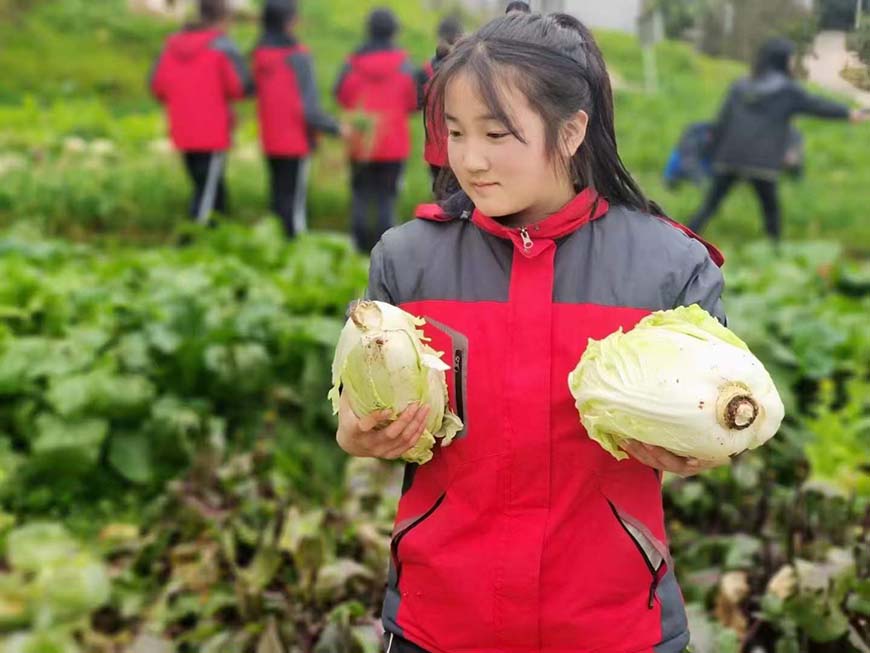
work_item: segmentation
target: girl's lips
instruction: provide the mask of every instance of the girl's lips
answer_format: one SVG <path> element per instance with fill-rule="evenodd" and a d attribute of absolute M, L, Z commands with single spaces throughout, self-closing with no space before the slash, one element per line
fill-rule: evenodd
<path fill-rule="evenodd" d="M 480 182 L 476 183 L 472 183 L 472 186 L 477 189 L 483 189 L 493 187 L 499 184 L 496 182 Z"/>

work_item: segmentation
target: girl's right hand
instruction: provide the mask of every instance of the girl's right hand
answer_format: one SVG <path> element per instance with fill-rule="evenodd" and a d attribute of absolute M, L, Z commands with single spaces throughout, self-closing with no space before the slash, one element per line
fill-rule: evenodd
<path fill-rule="evenodd" d="M 357 457 L 371 457 L 391 460 L 400 458 L 404 453 L 416 445 L 425 430 L 430 409 L 427 405 L 409 404 L 394 422 L 385 424 L 392 416 L 391 410 L 377 411 L 361 418 L 355 415 L 347 398 L 342 394 L 340 398 L 339 423 L 336 435 L 337 444 L 349 455 Z"/>

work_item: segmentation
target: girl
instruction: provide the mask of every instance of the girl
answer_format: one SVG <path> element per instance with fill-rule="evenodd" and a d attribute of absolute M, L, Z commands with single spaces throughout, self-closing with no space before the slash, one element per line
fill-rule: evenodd
<path fill-rule="evenodd" d="M 792 77 L 796 47 L 792 42 L 784 39 L 772 39 L 761 48 L 751 77 L 740 80 L 733 85 L 721 110 L 714 132 L 712 146 L 715 176 L 705 201 L 690 223 L 691 229 L 699 233 L 715 213 L 735 183 L 742 178 L 753 186 L 763 210 L 766 234 L 776 242 L 781 236 L 778 178 L 784 166 L 789 139 L 789 122 L 794 115 L 805 114 L 831 119 L 861 121 L 867 118 L 862 111 L 850 111 L 849 107 L 809 94 Z"/>
<path fill-rule="evenodd" d="M 416 220 L 386 233 L 372 253 L 368 295 L 426 318 L 425 333 L 453 367 L 447 373 L 451 407 L 465 423 L 462 433 L 424 466 L 407 465 L 392 541 L 387 591 L 382 613 L 389 651 L 427 651 L 439 653 L 681 653 L 689 642 L 687 619 L 666 543 L 660 486 L 662 469 L 689 476 L 710 464 L 679 458 L 661 449 L 627 444 L 631 460 L 617 461 L 584 434 L 566 381 L 578 361 L 589 338 L 602 338 L 621 327 L 627 330 L 651 311 L 698 303 L 722 320 L 720 254 L 662 216 L 641 191 L 619 159 L 614 132 L 612 94 L 603 58 L 589 31 L 572 16 L 514 13 L 496 19 L 459 44 L 434 75 L 426 102 L 438 132 L 447 131 L 449 164 L 462 190 L 441 204 L 420 207 Z M 357 417 L 343 399 L 337 434 L 338 444 L 351 455 L 395 459 L 418 441 L 428 409 L 412 406 L 386 427 L 387 412 Z"/>
<path fill-rule="evenodd" d="M 194 193 L 189 213 L 200 222 L 206 221 L 213 208 L 224 214 L 227 209 L 224 176 L 225 154 L 230 145 L 234 120 L 230 102 L 247 96 L 252 91 L 252 83 L 238 49 L 225 33 L 229 14 L 225 0 L 199 0 L 200 21 L 171 36 L 153 68 L 149 85 L 152 94 L 166 106 L 171 137 L 176 148 L 182 153 L 187 170 L 194 186 Z"/>
<path fill-rule="evenodd" d="M 351 146 L 352 205 L 351 214 L 353 236 L 358 250 L 368 253 L 384 231 L 396 224 L 394 212 L 404 164 L 410 153 L 411 144 L 409 122 L 410 114 L 417 111 L 418 97 L 415 72 L 407 53 L 393 44 L 399 22 L 389 9 L 375 9 L 368 18 L 368 42 L 348 58 L 335 86 L 336 100 L 345 110 L 361 112 L 372 123 Z M 373 230 L 369 224 L 369 211 L 374 208 L 377 213 L 377 226 Z"/>
<path fill-rule="evenodd" d="M 316 134 L 322 132 L 338 136 L 348 130 L 321 109 L 311 58 L 306 48 L 298 43 L 294 34 L 297 11 L 297 0 L 268 0 L 262 14 L 263 34 L 254 51 L 254 66 L 261 142 L 269 166 L 272 210 L 282 219 L 287 236 L 291 238 L 306 229 L 306 202 L 309 155 L 313 147 Z"/>

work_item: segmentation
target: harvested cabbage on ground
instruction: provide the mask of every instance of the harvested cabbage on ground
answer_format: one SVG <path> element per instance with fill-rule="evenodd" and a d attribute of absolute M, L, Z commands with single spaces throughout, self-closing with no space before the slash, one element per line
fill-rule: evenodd
<path fill-rule="evenodd" d="M 590 437 L 619 460 L 628 457 L 620 448 L 621 441 L 629 439 L 664 448 L 678 455 L 709 461 L 723 461 L 746 450 L 758 447 L 775 435 L 784 416 L 783 404 L 769 374 L 743 341 L 699 306 L 693 306 L 652 313 L 627 332 L 620 330 L 599 341 L 591 339 L 577 367 L 569 374 L 568 383 L 582 422 Z"/>
<path fill-rule="evenodd" d="M 423 464 L 433 458 L 432 450 L 437 437 L 445 447 L 462 428 L 462 421 L 448 409 L 448 393 L 444 372 L 450 367 L 441 360 L 441 355 L 426 344 L 427 340 L 419 328 L 426 321 L 389 304 L 376 301 L 359 301 L 352 307 L 336 348 L 332 369 L 332 388 L 328 394 L 336 414 L 339 409 L 340 392 L 347 395 L 353 412 L 359 417 L 390 408 L 395 420 L 410 403 L 419 402 L 430 407 L 426 429 L 417 444 L 402 456 L 405 461 Z"/>

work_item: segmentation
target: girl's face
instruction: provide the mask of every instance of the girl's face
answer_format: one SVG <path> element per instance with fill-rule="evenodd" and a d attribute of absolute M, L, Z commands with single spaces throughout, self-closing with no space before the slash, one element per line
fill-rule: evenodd
<path fill-rule="evenodd" d="M 501 122 L 494 118 L 467 74 L 459 73 L 448 85 L 445 91 L 445 116 L 448 133 L 448 154 L 450 165 L 460 184 L 479 210 L 490 217 L 507 218 L 503 221 L 510 226 L 521 226 L 534 223 L 557 211 L 577 194 L 566 171 L 547 154 L 545 125 L 539 115 L 529 104 L 522 92 L 509 83 L 502 88 L 504 106 L 526 142 L 518 141 Z M 585 135 L 585 114 L 580 112 L 577 119 L 582 123 L 579 138 L 566 144 L 565 157 L 576 151 Z"/>

